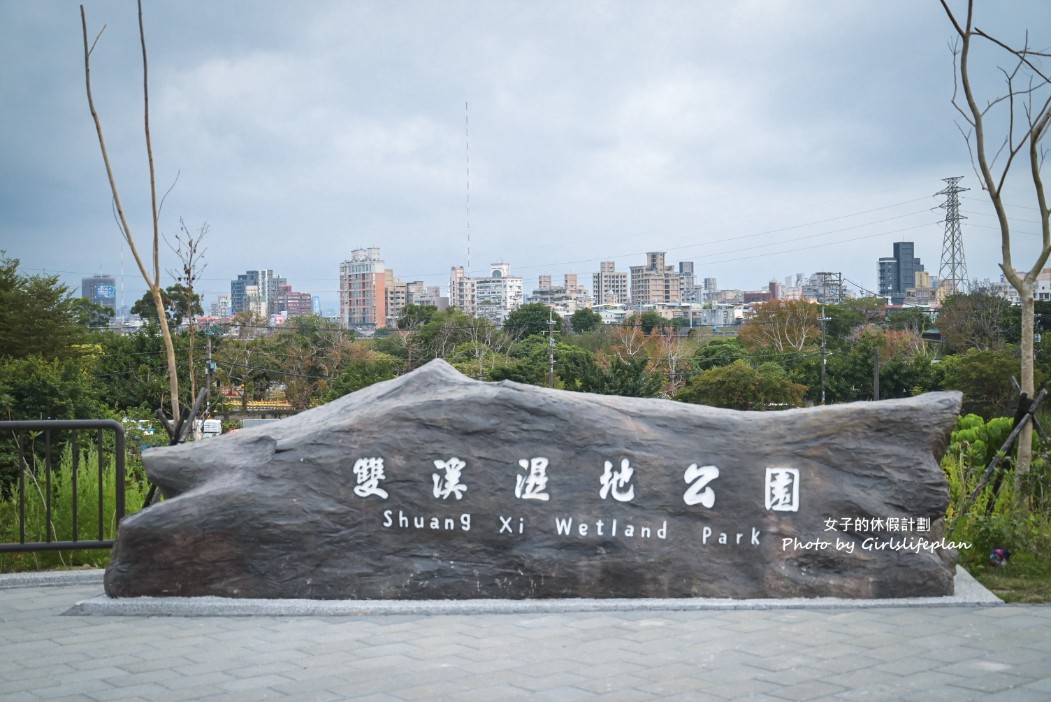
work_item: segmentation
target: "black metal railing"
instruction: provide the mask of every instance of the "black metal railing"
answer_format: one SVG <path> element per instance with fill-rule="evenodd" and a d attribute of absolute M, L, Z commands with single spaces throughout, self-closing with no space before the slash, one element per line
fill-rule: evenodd
<path fill-rule="evenodd" d="M 17 514 L 17 543 L 0 543 L 0 552 L 23 552 L 112 548 L 114 541 L 106 535 L 107 509 L 113 514 L 111 534 L 115 534 L 115 526 L 125 516 L 125 428 L 116 420 L 28 420 L 24 421 L 0 421 L 0 499 L 15 502 Z M 91 496 L 95 514 L 88 517 L 90 524 L 85 525 L 85 538 L 81 538 L 81 512 L 90 512 L 89 507 L 81 504 L 79 480 L 88 478 L 93 469 L 98 494 Z M 56 494 L 61 486 L 68 499 L 62 502 L 71 508 L 67 529 L 60 536 L 53 521 L 60 516 L 54 513 Z M 27 525 L 27 496 L 34 498 L 37 511 L 43 507 L 43 524 Z M 105 477 L 109 454 L 113 456 L 113 503 L 107 506 Z M 69 471 L 57 470 L 63 461 L 69 461 Z M 113 442 L 106 442 L 107 432 L 113 432 Z M 66 480 L 71 484 L 62 487 L 59 482 Z M 93 453 L 95 466 L 91 465 Z"/>

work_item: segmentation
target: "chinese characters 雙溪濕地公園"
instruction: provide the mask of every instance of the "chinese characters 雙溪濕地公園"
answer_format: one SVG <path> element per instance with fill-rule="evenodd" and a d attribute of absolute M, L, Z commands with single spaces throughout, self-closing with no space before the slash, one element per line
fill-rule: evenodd
<path fill-rule="evenodd" d="M 555 516 L 553 525 L 556 535 L 579 537 L 651 538 L 666 539 L 668 531 L 667 520 L 646 524 L 626 523 L 625 517 L 611 517 L 583 519 L 573 516 Z M 766 467 L 763 503 L 768 511 L 799 511 L 799 469 L 784 467 Z M 549 487 L 550 460 L 542 455 L 518 459 L 513 494 L 516 499 L 549 502 L 552 497 Z M 596 472 L 599 499 L 625 503 L 636 498 L 635 470 L 629 458 L 621 457 L 618 461 L 605 459 L 601 472 Z M 463 511 L 457 516 L 408 514 L 403 510 L 388 509 L 383 512 L 382 526 L 389 529 L 413 529 L 470 531 L 472 514 Z M 432 460 L 435 471 L 430 474 L 433 498 L 442 500 L 462 500 L 468 491 L 467 462 L 456 456 Z M 687 486 L 683 494 L 684 505 L 713 509 L 717 498 L 712 483 L 721 475 L 718 466 L 693 463 L 684 470 L 683 479 Z M 357 458 L 352 468 L 356 481 L 354 493 L 361 498 L 389 499 L 389 494 L 383 485 L 387 478 L 384 457 L 368 456 Z M 720 532 L 705 524 L 698 533 L 700 545 L 758 545 L 760 532 L 755 526 L 744 532 Z M 524 534 L 527 523 L 525 517 L 499 515 L 499 534 Z"/>
<path fill-rule="evenodd" d="M 799 511 L 799 469 L 769 466 L 766 470 L 765 503 L 767 509 L 773 511 Z M 518 465 L 524 472 L 517 473 L 514 494 L 517 499 L 550 501 L 547 472 L 550 462 L 545 456 L 518 460 Z M 603 470 L 598 476 L 600 498 L 604 500 L 610 497 L 619 502 L 631 502 L 635 497 L 634 470 L 628 458 L 623 458 L 616 470 L 612 461 L 605 461 Z M 686 505 L 712 508 L 715 503 L 715 491 L 710 485 L 721 473 L 715 465 L 700 465 L 694 463 L 685 468 L 684 479 L 688 486 L 682 498 Z M 435 499 L 462 498 L 467 489 L 463 476 L 466 463 L 456 456 L 445 459 L 432 460 L 434 467 L 441 472 L 431 473 Z M 380 484 L 386 480 L 384 459 L 380 457 L 362 457 L 355 461 L 353 468 L 357 483 L 353 491 L 360 497 L 375 497 L 386 499 L 390 496 Z"/>

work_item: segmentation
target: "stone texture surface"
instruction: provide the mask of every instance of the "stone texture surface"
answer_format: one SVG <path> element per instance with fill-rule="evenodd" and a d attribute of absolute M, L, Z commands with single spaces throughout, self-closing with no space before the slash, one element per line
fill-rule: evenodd
<path fill-rule="evenodd" d="M 597 597 L 906 597 L 951 595 L 955 555 L 951 550 L 921 547 L 940 540 L 948 487 L 937 462 L 960 407 L 959 393 L 933 393 L 916 398 L 765 413 L 735 412 L 673 402 L 578 394 L 516 384 L 476 382 L 438 360 L 406 376 L 374 386 L 283 421 L 194 444 L 149 450 L 143 460 L 166 500 L 123 521 L 105 579 L 106 593 L 113 597 L 157 595 L 343 599 Z M 912 520 L 912 531 L 886 530 L 888 519 Z M 631 476 L 604 489 L 603 475 L 627 477 Z M 542 473 L 547 482 L 526 480 Z"/>

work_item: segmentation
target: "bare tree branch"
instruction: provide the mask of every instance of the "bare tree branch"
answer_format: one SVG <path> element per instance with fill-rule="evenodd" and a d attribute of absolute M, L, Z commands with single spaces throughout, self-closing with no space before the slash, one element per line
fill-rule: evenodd
<path fill-rule="evenodd" d="M 162 197 L 160 203 L 158 211 L 158 216 L 163 211 L 163 207 L 167 197 L 174 189 L 177 184 L 179 177 L 181 174 L 181 168 L 177 173 L 171 185 Z"/>
<path fill-rule="evenodd" d="M 1051 57 L 1049 53 L 1030 49 L 1028 32 L 1023 49 L 1015 49 L 1005 42 L 973 27 L 974 1 L 968 0 L 965 22 L 961 23 L 950 8 L 947 0 L 939 0 L 958 37 L 951 45 L 956 71 L 952 101 L 958 111 L 964 112 L 958 100 L 958 90 L 962 88 L 972 131 L 964 134 L 973 165 L 977 163 L 979 179 L 995 211 L 1001 235 L 1001 269 L 1006 279 L 1018 293 L 1021 304 L 1021 391 L 1032 398 L 1035 389 L 1034 292 L 1036 280 L 1051 255 L 1051 228 L 1041 171 L 1045 150 L 1041 143 L 1051 120 L 1051 95 L 1043 98 L 1042 91 L 1051 91 L 1051 76 L 1038 65 L 1037 59 Z M 1030 175 L 1041 214 L 1042 248 L 1026 271 L 1017 270 L 1013 264 L 1011 250 L 1011 224 L 1007 216 L 1002 195 L 1016 158 L 1024 151 L 1028 156 Z M 1009 70 L 999 66 L 1007 91 L 988 101 L 984 109 L 979 109 L 969 68 L 973 38 L 984 40 L 1011 56 L 1014 64 Z M 1022 481 L 1030 466 L 1032 456 L 1031 431 L 1030 427 L 1019 437 L 1016 470 L 1016 488 L 1020 500 L 1023 495 Z M 989 135 L 995 118 L 1001 118 L 1003 138 L 990 158 Z M 1034 105 L 1041 100 L 1040 108 Z"/>
<path fill-rule="evenodd" d="M 974 36 L 979 36 L 987 40 L 1000 47 L 1019 58 L 1032 72 L 1039 76 L 1046 83 L 1051 83 L 1051 75 L 1045 73 L 1040 69 L 1038 65 L 1029 60 L 1029 57 L 1051 58 L 1051 53 L 1034 51 L 1028 48 L 1028 31 L 1026 35 L 1025 49 L 1019 50 L 1015 49 L 1007 44 L 976 27 L 974 31 Z"/>
<path fill-rule="evenodd" d="M 147 142 L 147 153 L 150 165 L 151 198 L 153 203 L 153 269 L 152 276 L 138 250 L 121 201 L 105 141 L 101 121 L 95 106 L 91 86 L 90 55 L 102 32 L 96 38 L 89 48 L 87 29 L 86 14 L 83 4 L 80 7 L 84 56 L 85 84 L 89 108 L 96 130 L 119 226 L 142 276 L 152 295 L 157 312 L 167 357 L 173 424 L 178 429 L 180 414 L 177 367 L 173 342 L 168 324 L 160 288 L 159 229 L 152 148 L 149 133 L 149 118 L 148 95 L 145 82 L 147 73 L 145 42 L 141 3 L 138 1 L 140 37 L 143 53 L 144 91 L 144 107 Z M 170 439 L 175 440 L 177 435 L 172 434 Z"/>

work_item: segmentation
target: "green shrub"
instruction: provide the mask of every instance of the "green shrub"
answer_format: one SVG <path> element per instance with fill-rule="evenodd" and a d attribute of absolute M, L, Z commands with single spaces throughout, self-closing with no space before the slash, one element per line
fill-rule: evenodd
<path fill-rule="evenodd" d="M 1036 443 L 1033 463 L 1029 473 L 1020 485 L 1021 495 L 1017 495 L 1010 457 L 1004 458 L 981 491 L 972 499 L 972 495 L 980 483 L 987 467 L 1002 447 L 1012 427 L 1013 419 L 1001 417 L 985 421 L 979 415 L 970 414 L 959 418 L 941 465 L 949 482 L 950 500 L 946 520 L 953 540 L 972 543 L 972 549 L 960 555 L 963 564 L 970 567 L 986 564 L 993 548 L 1006 548 L 1015 554 L 1029 553 L 1044 557 L 1051 549 L 1051 466 L 1048 460 L 1047 448 Z"/>

